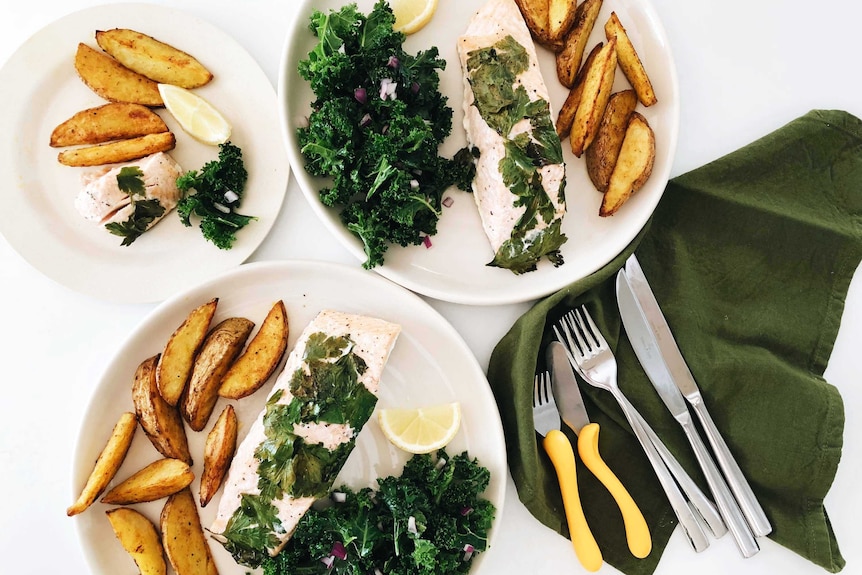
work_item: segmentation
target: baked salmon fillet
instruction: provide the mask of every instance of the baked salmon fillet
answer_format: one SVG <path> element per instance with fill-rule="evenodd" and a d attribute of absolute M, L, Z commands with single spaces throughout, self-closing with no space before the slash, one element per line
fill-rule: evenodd
<path fill-rule="evenodd" d="M 558 249 L 567 239 L 560 229 L 565 212 L 565 168 L 561 144 L 554 128 L 548 91 L 541 74 L 534 45 L 521 13 L 513 0 L 489 0 L 473 17 L 465 32 L 458 40 L 458 51 L 464 79 L 464 125 L 469 146 L 479 151 L 476 163 L 476 175 L 472 183 L 473 193 L 485 231 L 495 255 L 489 265 L 508 269 L 517 274 L 534 270 L 541 257 L 548 257 L 556 266 L 563 263 Z"/>
<path fill-rule="evenodd" d="M 375 408 L 381 376 L 400 331 L 400 326 L 381 319 L 325 309 L 304 329 L 276 381 L 265 407 L 238 448 L 228 472 L 216 517 L 209 529 L 239 563 L 254 567 L 268 554 L 276 555 L 292 536 L 299 521 L 314 501 L 328 494 L 335 479 L 355 445 L 355 439 Z"/>

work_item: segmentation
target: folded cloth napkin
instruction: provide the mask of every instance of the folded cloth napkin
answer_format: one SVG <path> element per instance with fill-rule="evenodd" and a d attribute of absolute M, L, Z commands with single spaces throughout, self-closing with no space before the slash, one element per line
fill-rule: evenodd
<path fill-rule="evenodd" d="M 773 524 L 772 539 L 833 573 L 845 566 L 823 504 L 841 456 L 844 413 L 840 392 L 822 378 L 838 331 L 848 286 L 862 254 L 862 121 L 842 111 L 812 111 L 748 146 L 670 181 L 650 223 L 628 249 L 598 272 L 542 300 L 517 321 L 492 352 L 488 374 L 501 414 L 506 437 L 510 469 L 521 500 L 540 522 L 568 536 L 556 475 L 533 430 L 531 392 L 535 372 L 544 368 L 544 348 L 553 337 L 551 327 L 567 309 L 585 303 L 618 357 L 620 386 L 707 494 L 708 490 L 683 433 L 659 399 L 633 353 L 619 318 L 614 289 L 614 275 L 634 249 L 717 425 Z M 620 514 L 609 494 L 578 460 L 579 484 L 587 518 L 607 562 L 630 575 L 652 574 L 677 522 L 637 440 L 610 394 L 580 382 L 591 420 L 600 424 L 599 450 L 638 503 L 650 526 L 654 547 L 649 557 L 640 561 L 628 553 Z"/>

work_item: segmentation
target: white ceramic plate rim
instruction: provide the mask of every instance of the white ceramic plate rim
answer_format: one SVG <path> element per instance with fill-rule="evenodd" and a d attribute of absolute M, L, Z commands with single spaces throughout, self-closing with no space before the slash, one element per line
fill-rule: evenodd
<path fill-rule="evenodd" d="M 340 264 L 306 261 L 248 263 L 175 296 L 156 307 L 113 354 L 94 391 L 82 419 L 72 470 L 71 497 L 76 498 L 120 413 L 133 410 L 131 387 L 136 366 L 143 360 L 159 352 L 169 336 L 194 307 L 214 297 L 220 297 L 214 323 L 232 315 L 243 315 L 259 323 L 275 300 L 284 300 L 290 324 L 289 352 L 306 323 L 323 307 L 368 314 L 400 323 L 403 329 L 384 371 L 377 409 L 397 404 L 410 407 L 459 400 L 463 411 L 461 430 L 447 449 L 451 455 L 466 450 L 491 471 L 491 482 L 484 495 L 497 507 L 497 521 L 502 516 L 507 473 L 505 443 L 497 406 L 485 376 L 476 359 L 456 330 L 422 298 L 370 272 Z M 371 486 L 374 478 L 399 472 L 408 455 L 388 443 L 377 425 L 375 413 L 360 435 L 356 447 L 334 485 L 346 482 L 355 488 Z M 82 548 L 93 573 L 111 573 L 133 568 L 133 562 L 115 539 L 104 513 L 110 507 L 97 502 L 89 510 L 73 518 Z M 196 477 L 200 475 L 204 440 L 221 409 L 229 403 L 235 406 L 240 423 L 240 442 L 264 403 L 275 376 L 259 392 L 236 402 L 220 399 L 206 428 L 197 433 L 187 429 Z M 130 450 L 114 482 L 160 457 L 139 428 Z M 210 543 L 219 571 L 224 575 L 246 573 L 217 542 Z M 133 506 L 157 523 L 162 500 Z M 207 527 L 215 515 L 219 492 L 212 503 L 201 511 L 203 525 Z M 474 573 L 488 553 L 477 556 Z M 200 481 L 196 478 L 191 487 L 196 495 Z M 494 529 L 492 529 L 489 553 L 493 548 Z"/>
<path fill-rule="evenodd" d="M 245 261 L 265 238 L 277 218 L 286 192 L 290 169 L 279 130 L 275 89 L 254 59 L 232 38 L 209 23 L 182 11 L 158 5 L 131 3 L 91 7 L 60 18 L 30 37 L 9 59 L 0 71 L 0 99 L 4 108 L 0 124 L 0 166 L 8 181 L 4 189 L 4 209 L 0 211 L 0 231 L 25 260 L 51 279 L 74 290 L 104 300 L 134 303 L 161 301 L 180 289 L 187 288 Z M 58 150 L 47 145 L 52 128 L 77 111 L 106 103 L 79 81 L 72 62 L 79 41 L 95 47 L 94 30 L 125 26 L 147 33 L 193 54 L 215 73 L 213 81 L 195 91 L 215 105 L 233 124 L 232 142 L 242 148 L 249 179 L 240 212 L 259 217 L 240 232 L 232 250 L 221 250 L 205 240 L 197 228 L 184 228 L 175 213 L 171 213 L 129 247 L 121 247 L 119 238 L 80 217 L 73 204 L 83 169 L 61 166 L 56 159 Z M 218 147 L 202 145 L 184 132 L 164 108 L 156 110 L 176 135 L 177 147 L 170 153 L 185 170 L 200 169 L 205 162 L 217 159 Z"/>
<path fill-rule="evenodd" d="M 472 198 L 459 190 L 449 190 L 456 203 L 444 212 L 429 250 L 419 245 L 407 248 L 393 247 L 387 252 L 385 264 L 373 270 L 401 285 L 429 297 L 461 304 L 492 305 L 516 303 L 540 298 L 600 269 L 627 247 L 645 225 L 661 197 L 670 174 L 677 141 L 679 116 L 678 85 L 674 62 L 665 31 L 652 5 L 647 0 L 621 0 L 603 5 L 587 49 L 604 39 L 603 25 L 613 9 L 620 17 L 652 78 L 660 102 L 648 108 L 638 107 L 656 132 L 656 162 L 650 179 L 613 218 L 600 218 L 597 214 L 602 198 L 589 181 L 583 160 L 572 157 L 567 140 L 562 143 L 567 160 L 567 194 L 569 209 L 563 228 L 570 240 L 561 248 L 567 263 L 558 269 L 545 261 L 533 272 L 516 277 L 508 271 L 484 266 L 493 257 Z M 294 131 L 309 114 L 313 93 L 296 71 L 296 63 L 305 57 L 314 40 L 307 27 L 312 8 L 324 11 L 344 4 L 339 0 L 304 0 L 286 37 L 278 81 L 279 107 L 284 137 L 297 182 L 313 209 L 339 241 L 362 262 L 366 259 L 360 241 L 344 228 L 335 210 L 324 207 L 317 196 L 322 180 L 307 175 Z M 466 0 L 462 2 L 441 4 L 429 25 L 407 39 L 406 50 L 414 53 L 436 44 L 449 65 L 441 75 L 441 88 L 454 111 L 452 134 L 440 150 L 448 157 L 464 145 L 461 75 L 454 40 L 484 0 Z M 554 117 L 568 91 L 556 81 L 553 55 L 539 47 L 540 64 L 550 92 Z M 618 70 L 614 90 L 627 89 L 629 84 Z M 366 0 L 357 3 L 366 14 L 374 2 Z"/>

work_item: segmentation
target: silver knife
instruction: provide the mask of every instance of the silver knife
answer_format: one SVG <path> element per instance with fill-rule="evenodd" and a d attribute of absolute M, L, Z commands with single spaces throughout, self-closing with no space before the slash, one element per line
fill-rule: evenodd
<path fill-rule="evenodd" d="M 716 459 L 755 536 L 767 536 L 772 530 L 771 524 L 726 443 L 715 425 L 704 404 L 702 395 L 681 353 L 637 259 L 633 254 L 628 258 L 625 268 L 629 284 L 649 324 L 649 328 L 654 334 L 658 347 L 674 383 L 692 406 L 700 421 L 715 454 Z"/>
<path fill-rule="evenodd" d="M 759 547 L 735 499 L 696 430 L 682 394 L 675 385 L 661 355 L 656 341 L 637 300 L 632 292 L 627 279 L 625 270 L 619 270 L 616 280 L 616 288 L 619 310 L 627 335 L 640 362 L 661 399 L 682 428 L 691 445 L 720 511 L 743 556 L 747 558 L 759 552 Z"/>

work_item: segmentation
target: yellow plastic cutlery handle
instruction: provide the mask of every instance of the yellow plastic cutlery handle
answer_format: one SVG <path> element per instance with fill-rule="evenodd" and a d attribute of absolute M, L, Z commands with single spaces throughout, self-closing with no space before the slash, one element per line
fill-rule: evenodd
<path fill-rule="evenodd" d="M 571 444 L 566 436 L 560 431 L 555 429 L 550 431 L 543 440 L 543 446 L 550 458 L 555 468 L 559 482 L 572 543 L 577 557 L 584 568 L 592 572 L 597 571 L 603 563 L 601 552 L 594 538 L 586 521 L 578 492 L 574 453 Z"/>
<path fill-rule="evenodd" d="M 599 424 L 591 423 L 582 428 L 578 434 L 578 451 L 581 458 L 587 467 L 609 491 L 617 503 L 623 517 L 628 545 L 631 552 L 636 558 L 643 558 L 650 554 L 651 548 L 651 538 L 646 521 L 636 503 L 621 482 L 603 460 L 599 452 L 598 445 Z"/>

